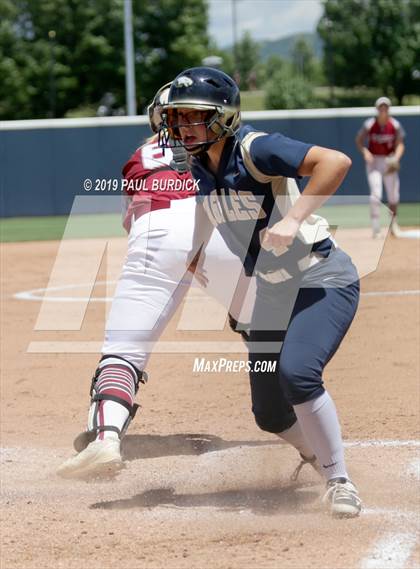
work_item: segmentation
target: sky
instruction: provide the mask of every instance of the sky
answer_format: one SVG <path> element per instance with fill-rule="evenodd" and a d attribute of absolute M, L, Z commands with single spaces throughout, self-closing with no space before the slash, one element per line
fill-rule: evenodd
<path fill-rule="evenodd" d="M 256 41 L 267 39 L 276 39 L 300 32 L 310 32 L 315 31 L 316 26 L 322 14 L 322 0 L 236 0 L 237 26 L 237 35 L 239 40 L 244 31 L 248 30 Z M 233 44 L 232 20 L 232 0 L 208 0 L 209 10 L 209 33 L 216 41 L 219 47 L 226 47 Z"/>

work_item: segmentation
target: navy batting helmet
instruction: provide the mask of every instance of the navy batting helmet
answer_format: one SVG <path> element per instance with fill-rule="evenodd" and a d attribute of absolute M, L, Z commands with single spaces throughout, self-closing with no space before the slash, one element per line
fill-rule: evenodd
<path fill-rule="evenodd" d="M 193 154 L 207 149 L 210 145 L 227 136 L 233 136 L 239 127 L 240 121 L 240 94 L 239 89 L 234 80 L 222 71 L 208 67 L 195 67 L 182 72 L 173 81 L 169 92 L 167 104 L 163 105 L 162 113 L 164 120 L 162 127 L 168 128 L 169 138 L 177 144 L 183 144 L 179 128 L 182 124 L 178 116 L 178 109 L 202 111 L 203 118 L 198 122 L 188 124 L 190 125 L 204 124 L 206 128 L 206 139 L 196 144 L 193 148 L 187 146 L 187 150 Z M 161 145 L 170 145 L 168 137 Z"/>

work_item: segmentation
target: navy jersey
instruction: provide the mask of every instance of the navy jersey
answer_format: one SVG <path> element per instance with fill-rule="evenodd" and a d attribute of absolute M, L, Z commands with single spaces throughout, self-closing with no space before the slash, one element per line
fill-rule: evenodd
<path fill-rule="evenodd" d="M 193 177 L 198 181 L 199 196 L 210 219 L 220 232 L 231 251 L 242 259 L 247 274 L 251 276 L 255 271 L 265 274 L 283 268 L 292 276 L 302 271 L 301 261 L 314 249 L 314 244 L 324 241 L 329 235 L 327 222 L 318 216 L 311 215 L 302 225 L 298 235 L 291 247 L 280 257 L 273 252 L 261 248 L 262 231 L 280 221 L 287 211 L 300 195 L 297 184 L 299 167 L 312 145 L 288 138 L 278 133 L 270 134 L 258 132 L 251 126 L 241 126 L 235 137 L 227 138 L 221 157 L 218 171 L 215 175 L 206 168 L 207 155 L 193 159 L 192 168 Z"/>

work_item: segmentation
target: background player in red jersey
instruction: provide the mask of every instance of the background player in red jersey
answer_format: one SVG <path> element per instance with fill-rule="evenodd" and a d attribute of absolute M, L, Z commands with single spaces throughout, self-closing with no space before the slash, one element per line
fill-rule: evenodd
<path fill-rule="evenodd" d="M 405 149 L 404 144 L 405 131 L 399 122 L 390 115 L 391 100 L 386 97 L 380 97 L 376 102 L 377 116 L 365 121 L 356 138 L 356 144 L 365 159 L 368 182 L 370 190 L 370 208 L 373 237 L 377 237 L 380 232 L 380 205 L 382 197 L 382 189 L 384 184 L 387 195 L 388 204 L 392 214 L 391 232 L 396 236 L 400 235 L 396 218 L 400 192 L 399 163 Z"/>

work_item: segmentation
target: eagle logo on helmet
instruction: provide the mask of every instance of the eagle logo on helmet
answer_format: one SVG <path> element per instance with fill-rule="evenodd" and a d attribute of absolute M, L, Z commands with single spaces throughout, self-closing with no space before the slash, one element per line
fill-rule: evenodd
<path fill-rule="evenodd" d="M 189 77 L 185 76 L 181 76 L 183 77 L 180 77 L 176 80 L 175 85 L 177 87 L 188 87 L 192 85 L 193 84 L 193 80 Z"/>

